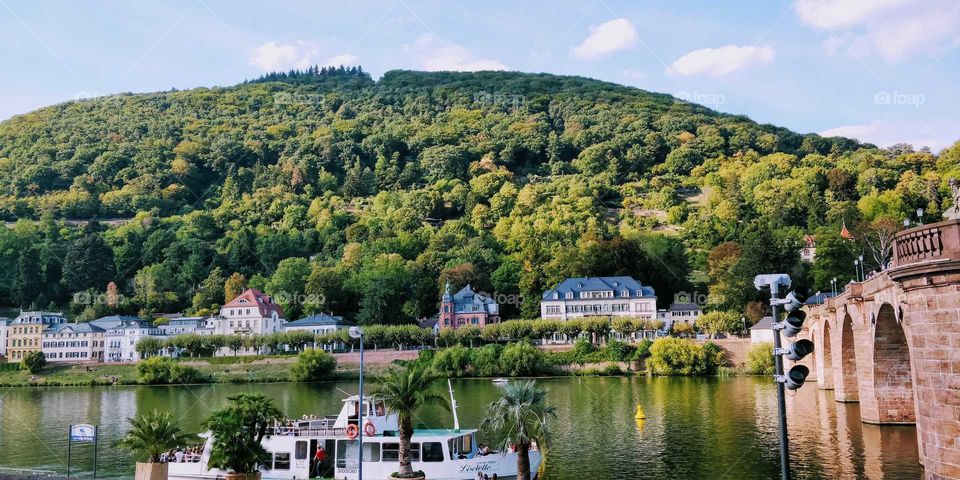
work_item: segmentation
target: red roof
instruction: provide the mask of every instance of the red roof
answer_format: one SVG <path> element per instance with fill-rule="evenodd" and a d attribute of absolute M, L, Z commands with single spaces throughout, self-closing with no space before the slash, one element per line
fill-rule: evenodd
<path fill-rule="evenodd" d="M 849 240 L 853 240 L 853 236 L 849 231 L 845 225 L 845 223 L 844 223 L 841 230 L 840 235 L 843 238 Z"/>
<path fill-rule="evenodd" d="M 247 289 L 239 295 L 223 306 L 223 308 L 236 307 L 241 307 L 248 308 L 254 305 L 259 309 L 259 312 L 262 317 L 270 317 L 274 311 L 281 319 L 284 315 L 283 308 L 274 303 L 270 297 L 256 289 Z"/>

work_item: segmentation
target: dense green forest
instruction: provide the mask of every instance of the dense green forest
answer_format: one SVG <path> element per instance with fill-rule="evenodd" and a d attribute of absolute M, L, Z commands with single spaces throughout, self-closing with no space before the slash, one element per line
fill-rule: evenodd
<path fill-rule="evenodd" d="M 928 219 L 938 217 L 951 201 L 947 179 L 960 175 L 960 144 L 937 154 L 903 145 L 883 150 L 848 139 L 804 135 L 642 90 L 584 78 L 509 72 L 469 73 L 390 71 L 376 82 L 359 67 L 270 74 L 232 87 L 111 96 L 56 105 L 0 122 L 0 215 L 12 225 L 0 231 L 0 304 L 25 307 L 59 306 L 86 320 L 107 313 L 210 312 L 244 284 L 273 293 L 292 319 L 309 312 L 333 312 L 368 323 L 406 323 L 435 313 L 443 283 L 472 284 L 479 290 L 525 300 L 502 306 L 506 317 L 536 318 L 540 293 L 566 276 L 627 274 L 655 287 L 663 308 L 681 291 L 707 293 L 711 309 L 758 314 L 752 274 L 785 270 L 815 289 L 830 290 L 830 278 L 851 279 L 855 255 L 866 254 L 868 272 L 885 262 L 888 252 L 876 243 L 920 207 Z M 812 266 L 799 261 L 803 234 L 817 234 L 819 256 Z M 106 306 L 102 293 L 110 280 L 119 285 L 120 304 Z M 857 238 L 849 241 L 838 236 L 844 223 Z"/>

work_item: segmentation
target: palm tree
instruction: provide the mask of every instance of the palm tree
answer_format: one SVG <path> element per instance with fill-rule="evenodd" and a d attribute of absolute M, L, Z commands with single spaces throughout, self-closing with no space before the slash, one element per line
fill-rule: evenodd
<path fill-rule="evenodd" d="M 444 397 L 439 394 L 430 392 L 430 387 L 439 378 L 425 363 L 412 363 L 405 367 L 391 369 L 383 377 L 379 379 L 380 385 L 374 395 L 383 402 L 386 408 L 398 415 L 400 448 L 399 455 L 399 475 L 394 475 L 401 478 L 410 478 L 414 476 L 411 464 L 410 449 L 411 439 L 414 433 L 412 418 L 418 409 L 429 404 L 436 404 L 445 408 L 449 408 Z"/>
<path fill-rule="evenodd" d="M 182 446 L 198 439 L 195 435 L 184 433 L 174 421 L 170 412 L 154 410 L 126 420 L 132 428 L 115 444 L 119 447 L 131 451 L 138 460 L 145 460 L 149 463 L 156 463 L 160 461 L 161 454 L 174 448 Z"/>
<path fill-rule="evenodd" d="M 501 398 L 489 405 L 486 417 L 481 423 L 481 428 L 503 438 L 497 449 L 504 451 L 512 444 L 518 453 L 517 466 L 517 480 L 527 480 L 531 479 L 529 452 L 530 447 L 534 442 L 543 449 L 550 440 L 549 419 L 557 417 L 555 408 L 546 403 L 546 389 L 531 381 L 511 382 L 503 387 Z"/>

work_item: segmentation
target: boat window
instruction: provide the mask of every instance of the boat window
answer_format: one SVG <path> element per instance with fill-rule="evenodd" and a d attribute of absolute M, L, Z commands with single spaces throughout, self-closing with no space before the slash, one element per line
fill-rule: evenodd
<path fill-rule="evenodd" d="M 460 458 L 461 454 L 464 457 L 470 457 L 473 452 L 473 434 L 454 438 L 448 441 L 448 444 L 450 452 L 450 458 L 455 459 Z"/>
<path fill-rule="evenodd" d="M 290 452 L 278 452 L 274 454 L 273 470 L 290 470 Z"/>
<path fill-rule="evenodd" d="M 443 462 L 444 458 L 442 448 L 442 444 L 439 442 L 423 442 L 422 447 L 422 461 L 427 462 Z"/>
<path fill-rule="evenodd" d="M 384 443 L 382 446 L 381 458 L 383 462 L 392 461 L 399 461 L 399 443 Z M 420 461 L 420 447 L 419 443 L 411 443 L 410 448 L 411 461 Z"/>
<path fill-rule="evenodd" d="M 385 414 L 385 407 L 383 402 L 379 401 L 375 403 L 375 415 L 378 417 L 383 417 Z"/>
<path fill-rule="evenodd" d="M 298 460 L 302 460 L 307 459 L 308 455 L 308 447 L 306 441 L 297 441 L 295 451 L 295 458 Z"/>
<path fill-rule="evenodd" d="M 364 442 L 363 445 L 363 462 L 380 462 L 380 444 L 376 442 Z"/>
<path fill-rule="evenodd" d="M 357 460 L 359 455 L 358 444 L 357 440 L 338 440 L 337 443 L 336 456 L 337 468 L 357 468 L 358 464 Z"/>

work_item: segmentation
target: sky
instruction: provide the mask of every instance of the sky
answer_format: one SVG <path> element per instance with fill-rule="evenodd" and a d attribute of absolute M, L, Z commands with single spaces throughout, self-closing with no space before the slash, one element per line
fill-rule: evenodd
<path fill-rule="evenodd" d="M 448 1 L 380 0 L 346 2 L 175 0 L 160 2 L 0 0 L 0 120 L 59 102 L 118 93 L 232 85 L 270 71 L 319 65 L 360 65 L 376 79 L 388 70 L 504 70 L 579 75 L 669 94 L 725 112 L 747 115 L 755 121 L 783 126 L 799 132 L 847 136 L 882 146 L 904 142 L 938 151 L 960 139 L 960 2 L 953 0 L 805 0 L 644 2 L 607 0 L 454 2 Z"/>

